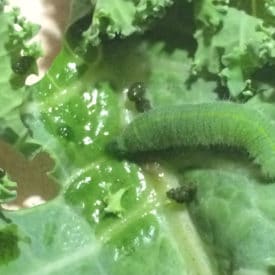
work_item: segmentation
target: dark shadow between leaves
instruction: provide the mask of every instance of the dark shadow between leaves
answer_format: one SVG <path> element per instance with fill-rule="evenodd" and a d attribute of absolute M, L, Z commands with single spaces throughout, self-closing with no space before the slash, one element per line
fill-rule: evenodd
<path fill-rule="evenodd" d="M 11 224 L 4 228 L 5 229 L 0 230 L 0 245 L 1 243 L 0 251 L 0 265 L 5 265 L 9 263 L 11 261 L 16 259 L 20 254 L 20 252 L 18 244 L 19 239 L 16 225 Z"/>

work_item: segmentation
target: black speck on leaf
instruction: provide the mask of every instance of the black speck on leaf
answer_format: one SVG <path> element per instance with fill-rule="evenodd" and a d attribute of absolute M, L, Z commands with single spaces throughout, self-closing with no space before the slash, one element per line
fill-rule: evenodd
<path fill-rule="evenodd" d="M 130 100 L 135 102 L 135 101 L 143 99 L 144 96 L 146 91 L 145 86 L 143 82 L 134 82 L 130 87 L 127 94 L 129 99 Z"/>
<path fill-rule="evenodd" d="M 193 201 L 195 197 L 197 189 L 196 186 L 189 184 L 191 185 L 184 185 L 177 188 L 173 188 L 167 191 L 167 197 L 172 200 L 176 201 L 178 203 L 189 203 Z"/>
<path fill-rule="evenodd" d="M 17 59 L 12 62 L 12 69 L 15 74 L 23 75 L 27 74 L 27 73 L 31 67 L 34 63 L 35 61 L 34 57 L 30 56 L 23 56 L 16 58 Z"/>

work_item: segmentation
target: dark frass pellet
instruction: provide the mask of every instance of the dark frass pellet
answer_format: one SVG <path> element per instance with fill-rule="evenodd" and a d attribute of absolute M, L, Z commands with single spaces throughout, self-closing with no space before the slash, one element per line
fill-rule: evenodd
<path fill-rule="evenodd" d="M 30 56 L 22 56 L 20 57 L 19 57 L 15 60 L 12 63 L 12 69 L 15 74 L 19 74 L 22 75 L 26 74 L 31 67 L 35 61 L 34 57 Z"/>
<path fill-rule="evenodd" d="M 143 82 L 134 82 L 130 87 L 127 94 L 130 101 L 132 101 L 136 102 L 138 100 L 144 99 L 143 98 L 145 94 L 146 90 L 145 86 Z"/>
<path fill-rule="evenodd" d="M 151 105 L 149 100 L 144 98 L 144 99 L 136 101 L 135 103 L 137 111 L 140 112 L 145 112 L 151 109 Z"/>
<path fill-rule="evenodd" d="M 195 197 L 197 189 L 196 186 L 192 185 L 184 185 L 177 188 L 173 188 L 167 191 L 167 193 L 166 193 L 168 198 L 177 202 L 178 203 L 189 203 L 193 201 Z"/>
<path fill-rule="evenodd" d="M 64 125 L 60 125 L 57 130 L 58 135 L 63 138 L 67 140 L 72 140 L 74 136 L 73 130 L 72 127 L 69 126 L 65 124 Z"/>

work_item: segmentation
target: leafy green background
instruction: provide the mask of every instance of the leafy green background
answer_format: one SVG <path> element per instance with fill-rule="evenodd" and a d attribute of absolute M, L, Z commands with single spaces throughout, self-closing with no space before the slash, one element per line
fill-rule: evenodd
<path fill-rule="evenodd" d="M 97 1 L 96 7 L 84 1 L 79 5 L 73 0 L 71 23 L 61 51 L 43 79 L 31 87 L 19 91 L 11 85 L 12 72 L 10 64 L 13 53 L 6 49 L 10 16 L 0 13 L 1 33 L 6 39 L 1 39 L 0 46 L 4 78 L 1 82 L 1 104 L 7 111 L 0 112 L 1 128 L 1 137 L 32 158 L 40 151 L 46 151 L 55 162 L 55 169 L 49 174 L 61 188 L 58 196 L 44 205 L 12 212 L 2 210 L 3 218 L 0 223 L 0 272 L 4 274 L 17 274 L 23 270 L 25 274 L 180 274 L 273 274 L 275 262 L 274 221 L 274 185 L 265 183 L 256 166 L 247 159 L 245 153 L 227 149 L 199 150 L 192 149 L 181 152 L 170 152 L 142 156 L 136 161 L 119 160 L 107 154 L 105 148 L 109 141 L 118 134 L 136 113 L 134 106 L 127 98 L 126 91 L 134 81 L 143 81 L 147 87 L 147 96 L 154 107 L 185 103 L 195 103 L 228 100 L 244 103 L 263 112 L 273 120 L 274 85 L 265 72 L 273 70 L 274 48 L 272 15 L 267 8 L 275 6 L 272 1 L 265 1 L 265 9 L 256 1 L 249 2 L 234 1 L 228 6 L 222 1 L 215 5 L 211 0 L 189 1 L 126 1 L 119 0 L 111 2 Z M 196 184 L 198 190 L 196 198 L 190 205 L 177 205 L 166 198 L 166 192 L 169 188 L 186 183 Z M 93 9 L 93 19 L 89 16 Z M 25 146 L 31 143 L 37 146 Z"/>

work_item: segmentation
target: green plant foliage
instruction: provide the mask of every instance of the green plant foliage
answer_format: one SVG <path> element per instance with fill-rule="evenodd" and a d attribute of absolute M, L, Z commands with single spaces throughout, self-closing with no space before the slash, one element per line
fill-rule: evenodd
<path fill-rule="evenodd" d="M 163 274 L 176 275 L 181 274 L 212 275 L 271 274 L 275 264 L 274 225 L 274 183 L 266 184 L 259 170 L 242 151 L 229 148 L 185 148 L 154 154 L 144 154 L 128 161 L 108 152 L 108 145 L 138 113 L 135 104 L 127 98 L 127 91 L 135 82 L 142 82 L 146 88 L 143 96 L 150 101 L 152 108 L 188 104 L 216 104 L 222 106 L 221 100 L 234 100 L 240 109 L 249 104 L 252 113 L 250 123 L 256 122 L 261 126 L 261 120 L 254 119 L 260 112 L 269 125 L 274 125 L 274 24 L 272 12 L 275 7 L 273 1 L 201 1 L 161 0 L 72 1 L 68 31 L 61 50 L 43 79 L 31 87 L 24 88 L 24 79 L 32 70 L 31 62 L 36 59 L 39 52 L 35 46 L 26 49 L 27 42 L 37 29 L 23 20 L 18 12 L 4 13 L 4 1 L 0 1 L 0 54 L 1 58 L 0 67 L 0 137 L 33 158 L 39 150 L 47 152 L 56 164 L 49 174 L 59 185 L 60 191 L 54 199 L 36 207 L 14 211 L 2 210 L 0 224 L 0 274 L 14 275 L 24 273 L 29 275 L 81 274 L 142 275 Z M 178 204 L 165 196 L 168 190 L 181 190 L 178 185 L 195 186 L 196 190 L 186 204 Z M 268 152 L 259 147 L 259 155 L 269 156 Z M 220 127 L 227 127 L 231 122 L 221 121 Z M 246 119 L 237 130 L 246 129 Z M 16 21 L 21 27 L 12 28 Z M 16 49 L 5 45 L 18 45 Z M 36 147 L 28 147 L 31 141 Z"/>

